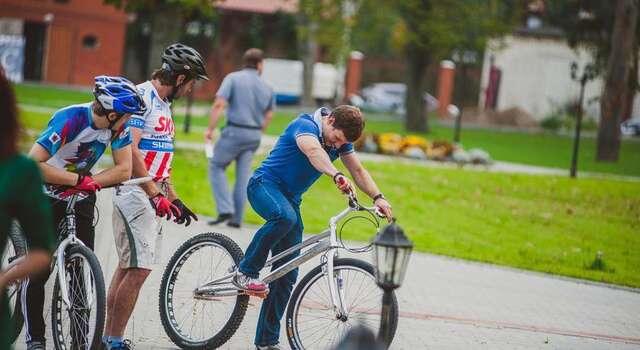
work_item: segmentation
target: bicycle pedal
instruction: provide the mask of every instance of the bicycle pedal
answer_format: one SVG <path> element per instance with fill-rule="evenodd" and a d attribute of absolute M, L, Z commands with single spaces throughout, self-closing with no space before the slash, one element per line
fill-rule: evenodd
<path fill-rule="evenodd" d="M 269 292 L 269 289 L 265 289 L 267 290 L 259 292 L 255 291 L 250 291 L 246 290 L 242 292 L 242 294 L 250 296 L 259 297 L 257 298 L 265 299 L 267 296 Z"/>

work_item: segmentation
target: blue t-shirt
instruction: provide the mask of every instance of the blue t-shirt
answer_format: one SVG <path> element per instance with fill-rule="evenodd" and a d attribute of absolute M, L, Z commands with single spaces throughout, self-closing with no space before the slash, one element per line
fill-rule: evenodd
<path fill-rule="evenodd" d="M 317 112 L 315 117 L 304 113 L 291 122 L 279 138 L 274 148 L 256 171 L 254 176 L 263 176 L 279 184 L 285 193 L 299 201 L 302 194 L 323 174 L 315 169 L 307 157 L 297 145 L 296 138 L 305 135 L 310 135 L 317 138 L 322 145 L 321 124 L 320 116 Z M 354 151 L 352 143 L 346 143 L 338 149 L 324 147 L 333 163 L 340 156 Z"/>
<path fill-rule="evenodd" d="M 116 133 L 109 129 L 96 129 L 92 122 L 92 102 L 71 106 L 58 110 L 52 117 L 47 127 L 38 138 L 36 142 L 48 151 L 51 157 L 46 163 L 54 167 L 81 174 L 88 174 L 103 154 L 110 143 L 112 150 L 123 148 L 131 143 L 131 138 L 128 127 L 124 126 L 120 131 Z"/>

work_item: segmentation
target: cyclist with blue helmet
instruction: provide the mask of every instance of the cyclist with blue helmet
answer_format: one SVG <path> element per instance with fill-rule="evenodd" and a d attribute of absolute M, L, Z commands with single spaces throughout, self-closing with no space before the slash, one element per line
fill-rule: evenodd
<path fill-rule="evenodd" d="M 132 173 L 131 158 L 131 138 L 127 122 L 132 114 L 144 114 L 147 108 L 135 85 L 128 80 L 120 77 L 99 76 L 95 78 L 94 98 L 93 102 L 69 106 L 55 112 L 44 131 L 38 137 L 29 154 L 38 164 L 44 178 L 46 189 L 50 196 L 54 215 L 54 228 L 64 218 L 66 205 L 64 199 L 77 192 L 89 193 L 87 198 L 76 203 L 77 237 L 88 247 L 93 250 L 95 230 L 93 226 L 94 208 L 96 197 L 95 192 L 106 186 L 119 183 L 130 178 Z M 49 270 L 24 282 L 21 298 L 25 322 L 27 349 L 45 349 L 45 325 L 43 317 L 44 286 L 49 276 Z M 114 165 L 94 175 L 91 171 L 110 144 Z"/>

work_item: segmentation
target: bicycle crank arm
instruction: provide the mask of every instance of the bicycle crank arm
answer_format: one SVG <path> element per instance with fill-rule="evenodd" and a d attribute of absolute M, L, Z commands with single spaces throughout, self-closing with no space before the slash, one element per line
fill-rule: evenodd
<path fill-rule="evenodd" d="M 207 285 L 199 287 L 194 290 L 194 298 L 199 299 L 209 300 L 212 298 L 220 297 L 235 296 L 239 295 L 243 292 L 237 288 L 229 283 L 226 283 L 215 286 L 209 286 Z"/>

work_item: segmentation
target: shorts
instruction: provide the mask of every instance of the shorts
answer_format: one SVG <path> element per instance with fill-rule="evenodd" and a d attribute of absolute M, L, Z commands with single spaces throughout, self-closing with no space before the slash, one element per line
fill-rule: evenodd
<path fill-rule="evenodd" d="M 113 197 L 114 210 L 113 213 L 113 230 L 116 248 L 119 258 L 119 266 L 122 268 L 142 268 L 151 270 L 151 267 L 154 262 L 155 242 L 157 236 L 161 228 L 159 220 L 156 219 L 156 215 L 144 190 L 140 187 L 136 185 L 130 186 L 121 186 L 115 189 Z"/>

